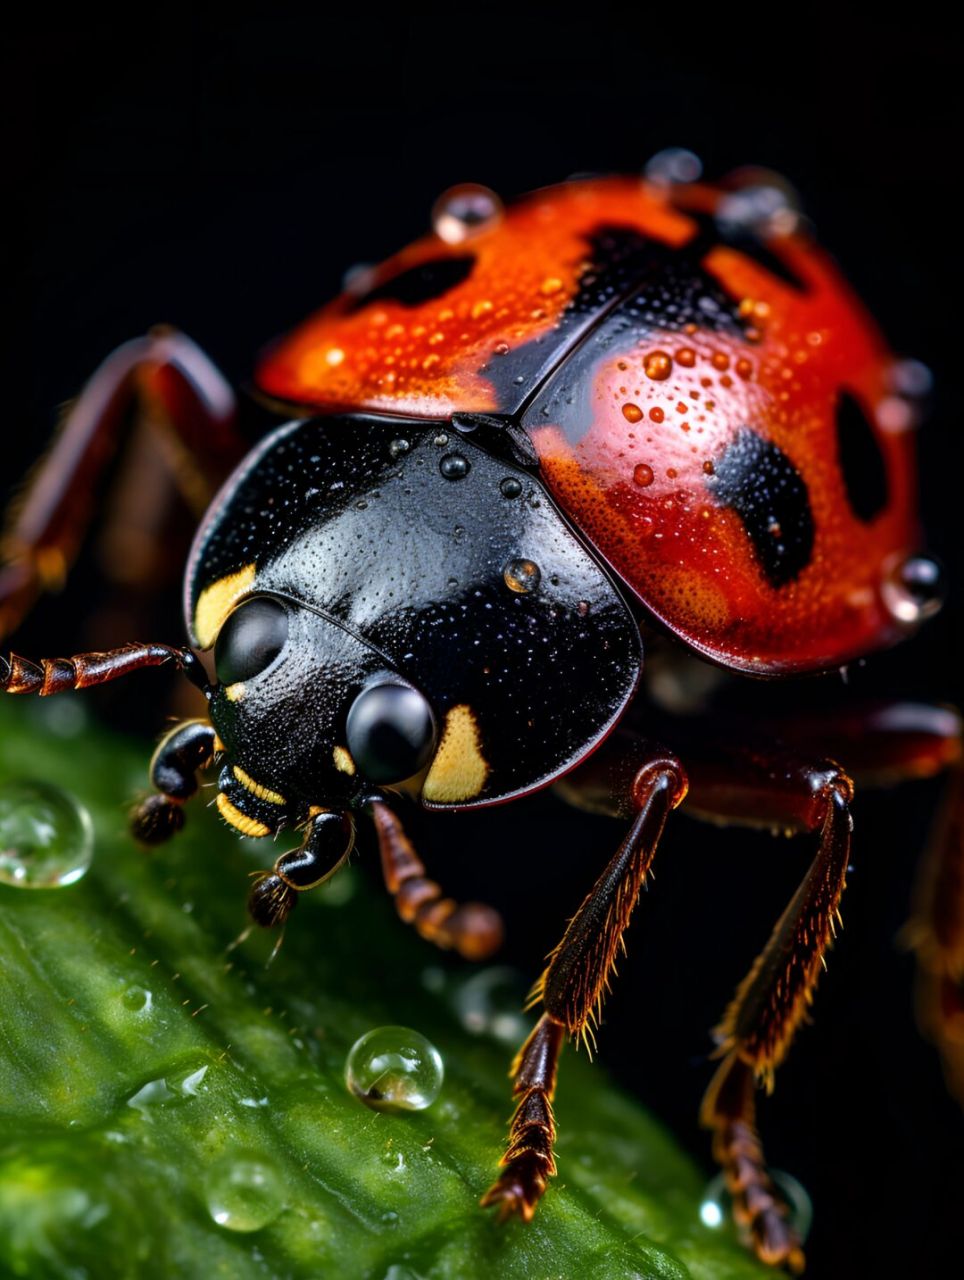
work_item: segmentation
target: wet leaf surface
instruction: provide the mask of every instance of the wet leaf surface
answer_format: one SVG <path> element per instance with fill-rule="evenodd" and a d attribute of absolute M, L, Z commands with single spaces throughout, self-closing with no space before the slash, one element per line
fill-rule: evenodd
<path fill-rule="evenodd" d="M 737 1279 L 770 1275 L 745 1255 L 728 1228 L 713 1232 L 698 1221 L 702 1176 L 659 1124 L 612 1086 L 600 1065 L 567 1051 L 559 1100 L 559 1174 L 533 1224 L 499 1227 L 476 1206 L 494 1171 L 510 1106 L 506 1070 L 511 1051 L 495 1036 L 466 1029 L 464 987 L 476 970 L 447 965 L 395 919 L 390 902 L 357 865 L 302 901 L 276 962 L 265 968 L 271 940 L 256 935 L 229 953 L 226 949 L 243 927 L 248 873 L 273 860 L 272 843 L 239 842 L 196 800 L 183 836 L 149 857 L 136 850 L 126 831 L 126 803 L 144 784 L 150 747 L 111 736 L 45 705 L 0 703 L 0 783 L 23 777 L 55 784 L 80 801 L 92 817 L 96 850 L 90 871 L 74 883 L 32 891 L 0 883 L 0 1273 L 32 1277 L 358 1277 L 367 1280 L 515 1280 Z M 369 1109 L 344 1086 L 345 1058 L 358 1037 L 379 1026 L 414 1027 L 440 1051 L 446 1072 L 439 1099 L 422 1111 L 395 1114 Z"/>

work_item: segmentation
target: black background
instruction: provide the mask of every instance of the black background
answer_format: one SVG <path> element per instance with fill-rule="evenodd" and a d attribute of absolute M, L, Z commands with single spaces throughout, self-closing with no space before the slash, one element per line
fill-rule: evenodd
<path fill-rule="evenodd" d="M 56 411 L 112 347 L 162 319 L 183 327 L 241 384 L 258 347 L 337 291 L 345 268 L 378 259 L 423 231 L 434 196 L 457 180 L 483 181 L 507 196 L 584 171 L 635 171 L 661 146 L 686 145 L 702 156 L 709 177 L 750 162 L 782 171 L 800 190 L 805 208 L 900 352 L 920 357 L 934 370 L 938 393 L 921 439 L 923 508 L 929 542 L 959 579 L 961 206 L 959 151 L 961 49 L 944 35 L 896 21 L 867 31 L 807 10 L 807 28 L 767 39 L 744 13 L 717 12 L 711 25 L 675 10 L 630 19 L 599 6 L 565 20 L 549 9 L 509 14 L 425 10 L 405 19 L 193 14 L 162 6 L 138 33 L 104 20 L 29 25 L 5 39 L 2 135 L 5 180 L 3 486 L 13 486 L 52 429 Z M 762 1113 L 772 1162 L 801 1178 L 817 1205 L 809 1269 L 815 1277 L 936 1274 L 964 1250 L 964 1122 L 945 1092 L 937 1059 L 913 1026 L 911 962 L 895 942 L 940 786 L 929 782 L 857 799 L 854 863 L 844 922 L 815 1010 Z M 601 1039 L 603 1063 L 670 1124 L 708 1170 L 706 1135 L 695 1126 L 697 1103 L 708 1076 L 708 1032 L 806 865 L 807 844 L 701 827 L 680 817 L 665 838 L 653 890 L 643 902 Z M 510 918 L 509 958 L 532 974 L 620 834 L 617 826 L 564 812 L 552 798 L 542 797 L 475 817 L 418 824 L 421 845 L 453 891 L 493 898 Z M 960 699 L 961 590 L 944 615 L 911 644 L 852 672 L 850 690 Z M 61 598 L 41 606 L 16 643 L 29 652 L 65 651 L 82 642 L 94 579 L 88 567 Z M 838 681 L 822 681 L 819 696 L 850 696 Z M 179 622 L 169 615 L 157 639 L 176 639 Z M 133 703 L 154 714 L 146 683 Z"/>

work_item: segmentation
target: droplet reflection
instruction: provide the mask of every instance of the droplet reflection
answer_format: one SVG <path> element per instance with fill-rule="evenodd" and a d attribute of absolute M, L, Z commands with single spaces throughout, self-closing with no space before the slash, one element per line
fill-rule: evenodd
<path fill-rule="evenodd" d="M 409 1028 L 386 1025 L 369 1031 L 354 1044 L 347 1057 L 345 1078 L 347 1086 L 353 1094 L 373 1109 L 389 1111 L 421 1111 L 430 1106 L 438 1097 L 444 1078 L 443 1062 L 437 1049 L 420 1033 Z"/>
<path fill-rule="evenodd" d="M 89 814 L 74 798 L 61 789 L 48 783 L 34 780 L 12 780 L 0 785 L 0 882 L 19 888 L 44 889 L 63 887 L 77 882 L 88 871 L 93 855 L 93 832 Z"/>

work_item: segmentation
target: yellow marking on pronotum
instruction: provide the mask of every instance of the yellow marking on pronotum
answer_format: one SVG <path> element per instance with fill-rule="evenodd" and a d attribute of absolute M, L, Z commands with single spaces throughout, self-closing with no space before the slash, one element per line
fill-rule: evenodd
<path fill-rule="evenodd" d="M 246 694 L 246 685 L 242 682 L 236 682 L 223 688 L 226 697 L 230 702 L 234 703 L 242 701 Z"/>
<path fill-rule="evenodd" d="M 257 797 L 269 803 L 281 806 L 286 804 L 285 797 L 257 782 L 248 774 L 238 766 L 234 765 L 232 769 L 234 776 L 246 789 Z"/>
<path fill-rule="evenodd" d="M 356 766 L 348 750 L 340 745 L 336 745 L 333 749 L 333 757 L 335 768 L 340 771 L 353 777 L 356 772 Z"/>
<path fill-rule="evenodd" d="M 491 770 L 481 751 L 480 735 L 474 713 L 468 705 L 461 704 L 448 710 L 441 741 L 423 787 L 423 796 L 431 802 L 444 803 L 469 799 L 479 795 Z"/>
<path fill-rule="evenodd" d="M 235 572 L 225 576 L 211 584 L 200 593 L 195 610 L 194 629 L 201 649 L 207 649 L 212 646 L 222 625 L 238 597 L 251 589 L 255 578 L 256 566 L 252 563 Z"/>
<path fill-rule="evenodd" d="M 222 818 L 245 836 L 253 838 L 259 838 L 270 834 L 271 830 L 268 826 L 249 817 L 236 808 L 223 793 L 218 793 L 216 803 Z"/>

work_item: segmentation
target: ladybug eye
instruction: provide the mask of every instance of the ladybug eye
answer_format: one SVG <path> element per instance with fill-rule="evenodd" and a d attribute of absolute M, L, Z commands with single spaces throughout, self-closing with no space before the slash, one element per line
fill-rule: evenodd
<path fill-rule="evenodd" d="M 267 668 L 284 647 L 288 634 L 288 617 L 286 609 L 275 600 L 265 597 L 258 597 L 241 604 L 228 618 L 218 636 L 215 649 L 215 665 L 218 678 L 222 684 L 229 685 L 252 678 Z"/>
<path fill-rule="evenodd" d="M 371 781 L 385 784 L 402 781 L 416 773 L 426 765 L 434 750 L 436 735 L 434 718 L 427 702 L 418 691 L 409 686 L 386 682 L 369 687 L 356 697 L 347 716 L 347 742 L 349 751 L 360 771 Z"/>

